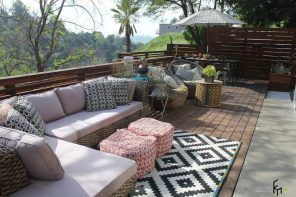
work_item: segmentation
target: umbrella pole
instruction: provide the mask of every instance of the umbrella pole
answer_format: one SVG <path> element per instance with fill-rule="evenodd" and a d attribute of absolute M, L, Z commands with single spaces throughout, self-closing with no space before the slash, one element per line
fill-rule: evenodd
<path fill-rule="evenodd" d="M 207 49 L 207 53 L 209 53 L 209 42 L 208 44 L 209 40 L 209 23 L 207 23 L 207 47 L 206 51 Z"/>

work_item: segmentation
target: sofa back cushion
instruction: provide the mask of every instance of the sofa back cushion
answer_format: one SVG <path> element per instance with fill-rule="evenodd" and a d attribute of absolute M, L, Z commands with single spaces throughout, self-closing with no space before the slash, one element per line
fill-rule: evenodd
<path fill-rule="evenodd" d="M 64 117 L 65 115 L 60 101 L 54 90 L 53 90 L 45 92 L 36 94 L 27 95 L 26 98 L 30 101 L 46 123 L 51 122 Z"/>
<path fill-rule="evenodd" d="M 10 148 L 14 148 L 21 159 L 29 175 L 36 179 L 47 180 L 56 180 L 61 179 L 64 175 L 64 171 L 59 160 L 48 144 L 46 143 L 45 139 L 40 137 L 28 134 L 17 130 L 1 127 L 0 128 L 0 144 L 6 146 Z"/>
<path fill-rule="evenodd" d="M 85 93 L 84 88 L 82 84 L 75 84 L 77 85 L 66 86 L 68 87 L 63 87 L 55 89 L 55 91 L 62 105 L 65 115 L 70 115 L 81 111 L 85 109 L 85 105 L 86 101 L 85 98 Z"/>

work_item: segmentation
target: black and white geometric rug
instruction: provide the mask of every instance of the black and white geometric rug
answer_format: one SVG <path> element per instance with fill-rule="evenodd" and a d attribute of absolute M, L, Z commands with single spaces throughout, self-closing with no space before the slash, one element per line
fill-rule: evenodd
<path fill-rule="evenodd" d="M 194 134 L 184 131 L 178 131 L 174 133 L 173 145 L 171 151 L 165 155 L 157 159 L 156 164 L 156 168 L 151 172 L 147 174 L 142 178 L 138 180 L 137 184 L 134 190 L 131 194 L 132 197 L 158 197 L 162 196 L 166 197 L 173 196 L 183 197 L 188 196 L 217 196 L 220 188 L 222 186 L 224 179 L 227 175 L 238 151 L 240 146 L 240 142 L 208 136 Z"/>

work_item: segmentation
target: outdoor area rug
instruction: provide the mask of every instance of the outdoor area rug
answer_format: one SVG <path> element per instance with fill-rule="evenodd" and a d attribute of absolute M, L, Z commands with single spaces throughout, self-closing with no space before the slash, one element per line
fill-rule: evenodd
<path fill-rule="evenodd" d="M 135 189 L 131 193 L 131 197 L 154 196 L 176 196 L 180 197 L 191 196 L 217 196 L 220 188 L 222 186 L 224 179 L 227 175 L 235 158 L 240 146 L 240 142 L 203 135 L 194 134 L 184 131 L 177 131 L 174 135 L 172 148 L 170 152 L 163 156 L 157 159 L 155 169 L 151 172 L 147 174 L 137 182 Z"/>

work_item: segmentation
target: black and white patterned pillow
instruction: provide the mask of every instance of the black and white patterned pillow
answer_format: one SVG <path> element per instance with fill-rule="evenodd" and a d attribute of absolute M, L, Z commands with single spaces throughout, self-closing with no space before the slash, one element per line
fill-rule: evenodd
<path fill-rule="evenodd" d="M 111 80 L 112 89 L 114 98 L 117 105 L 125 105 L 129 103 L 128 94 L 128 83 L 127 81 L 113 80 L 112 82 Z"/>
<path fill-rule="evenodd" d="M 15 109 L 11 108 L 8 112 L 6 116 L 6 120 L 3 122 L 3 126 L 6 127 L 18 130 L 31 134 L 39 136 L 44 136 L 38 130 L 17 111 Z"/>
<path fill-rule="evenodd" d="M 12 105 L 13 109 L 14 109 L 17 111 L 40 132 L 40 136 L 42 136 L 44 135 L 45 127 L 45 123 L 44 121 L 31 102 L 26 99 L 27 98 L 21 97 Z"/>
<path fill-rule="evenodd" d="M 193 78 L 194 74 L 195 73 L 190 70 L 185 69 L 181 67 L 179 67 L 176 73 L 176 74 L 181 80 L 186 81 L 191 81 Z"/>
<path fill-rule="evenodd" d="M 97 81 L 85 82 L 84 83 L 84 87 L 86 95 L 86 110 L 89 111 L 94 111 L 102 109 L 111 109 L 116 108 L 116 103 L 112 93 L 112 86 L 110 81 L 104 80 L 95 80 Z"/>

